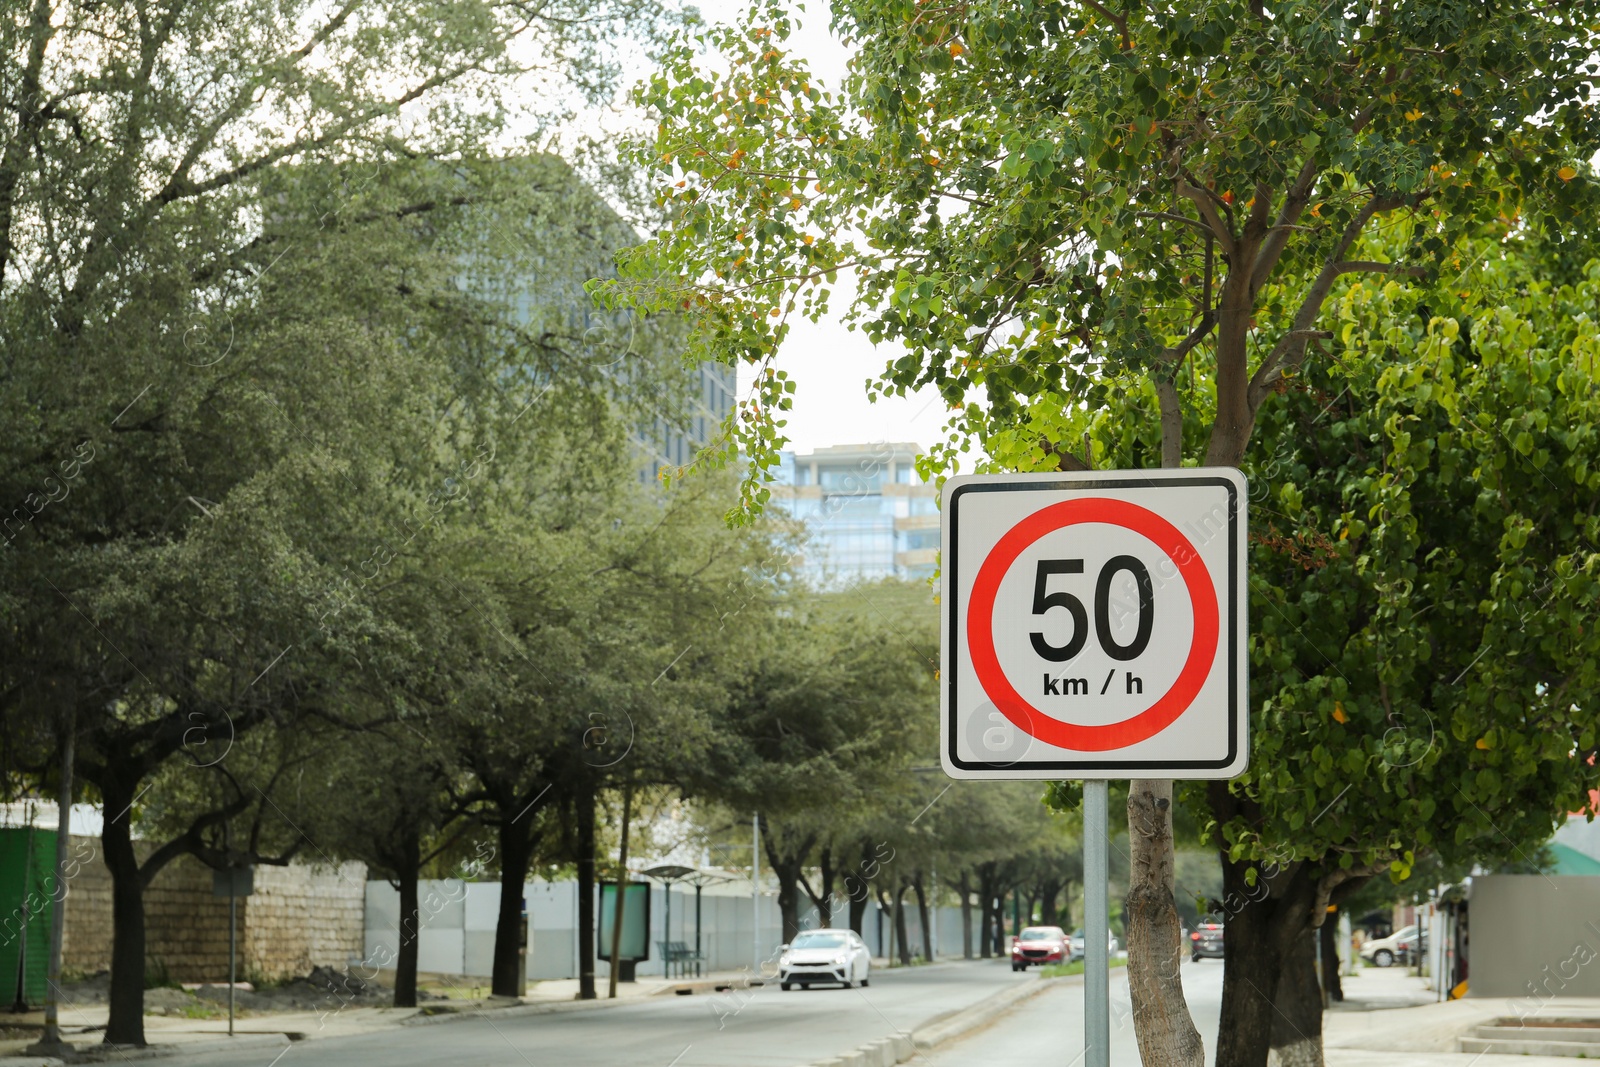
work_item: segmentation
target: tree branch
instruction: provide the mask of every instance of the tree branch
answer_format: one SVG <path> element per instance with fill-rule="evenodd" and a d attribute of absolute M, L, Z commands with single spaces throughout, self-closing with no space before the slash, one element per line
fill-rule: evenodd
<path fill-rule="evenodd" d="M 1420 267 L 1409 267 L 1396 264 L 1371 261 L 1343 261 L 1335 265 L 1336 274 L 1367 272 L 1416 277 L 1426 277 L 1427 269 Z"/>
<path fill-rule="evenodd" d="M 1291 329 L 1280 340 L 1250 379 L 1247 396 L 1250 411 L 1254 413 L 1284 371 L 1296 368 L 1303 361 L 1308 342 L 1319 333 L 1312 328 L 1339 273 L 1344 255 L 1359 237 L 1368 221 L 1377 213 L 1401 206 L 1404 201 L 1397 197 L 1372 195 L 1345 227 L 1308 291 L 1294 318 Z"/>
<path fill-rule="evenodd" d="M 1209 226 L 1211 233 L 1221 245 L 1224 255 L 1232 259 L 1236 253 L 1235 237 L 1217 209 L 1214 196 L 1207 190 L 1193 185 L 1180 178 L 1176 185 L 1177 193 L 1193 201 Z"/>
<path fill-rule="evenodd" d="M 1260 290 L 1282 256 L 1294 227 L 1308 203 L 1318 173 L 1313 160 L 1308 157 L 1287 193 L 1282 207 L 1273 226 L 1268 231 L 1252 266 L 1251 283 L 1252 296 Z"/>
<path fill-rule="evenodd" d="M 1046 456 L 1054 455 L 1057 459 L 1057 468 L 1062 471 L 1084 471 L 1092 468 L 1085 460 L 1066 450 L 1059 450 L 1056 445 L 1047 438 L 1041 438 L 1040 445 Z"/>
<path fill-rule="evenodd" d="M 1312 928 L 1320 928 L 1325 920 L 1330 896 L 1337 887 L 1358 878 L 1368 878 L 1388 869 L 1388 862 L 1381 862 L 1347 869 L 1336 868 L 1324 875 L 1318 881 L 1312 903 L 1310 921 Z"/>
<path fill-rule="evenodd" d="M 55 29 L 52 23 L 53 5 L 50 0 L 35 0 L 28 27 L 29 41 L 27 62 L 21 76 L 17 107 L 17 126 L 0 157 L 0 284 L 4 283 L 13 245 L 11 234 L 14 215 L 15 195 L 29 146 L 44 118 L 42 83 L 41 79 L 44 56 Z"/>
<path fill-rule="evenodd" d="M 203 830 L 225 822 L 247 810 L 252 802 L 248 794 L 241 793 L 236 799 L 223 807 L 200 815 L 192 822 L 186 831 L 155 850 L 139 868 L 139 876 L 142 887 L 148 888 L 157 874 L 168 864 L 179 856 L 187 853 L 199 856 L 203 852 L 217 852 L 206 846 L 201 835 Z"/>
<path fill-rule="evenodd" d="M 1114 24 L 1120 34 L 1124 48 L 1129 50 L 1132 46 L 1126 16 L 1119 16 L 1115 14 L 1096 0 L 1084 0 L 1087 4 Z"/>
<path fill-rule="evenodd" d="M 1143 211 L 1138 213 L 1140 217 L 1166 220 L 1183 223 L 1195 228 L 1209 236 L 1213 233 L 1210 227 L 1205 222 L 1170 212 L 1155 212 Z"/>
<path fill-rule="evenodd" d="M 1217 319 L 1215 309 L 1208 308 L 1202 313 L 1201 322 L 1176 346 L 1163 350 L 1161 359 L 1168 364 L 1177 364 L 1198 344 L 1209 334 L 1214 327 Z"/>

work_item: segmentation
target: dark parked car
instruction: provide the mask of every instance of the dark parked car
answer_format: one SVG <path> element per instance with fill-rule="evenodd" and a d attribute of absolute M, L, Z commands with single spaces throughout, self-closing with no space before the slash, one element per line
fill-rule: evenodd
<path fill-rule="evenodd" d="M 1197 962 L 1204 958 L 1222 959 L 1224 955 L 1224 929 L 1222 923 L 1209 919 L 1202 921 L 1190 935 L 1191 962 Z"/>

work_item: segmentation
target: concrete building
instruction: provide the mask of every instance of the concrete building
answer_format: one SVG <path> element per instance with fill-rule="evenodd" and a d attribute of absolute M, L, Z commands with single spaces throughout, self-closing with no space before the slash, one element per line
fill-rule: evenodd
<path fill-rule="evenodd" d="M 645 484 L 659 484 L 661 470 L 686 466 L 699 451 L 715 439 L 736 401 L 736 372 L 734 368 L 711 362 L 701 362 L 694 372 L 686 371 L 697 387 L 692 395 L 687 397 L 684 409 L 674 420 L 659 419 L 653 424 L 634 431 L 634 442 L 638 452 L 639 476 Z"/>
<path fill-rule="evenodd" d="M 777 482 L 772 489 L 772 502 L 806 524 L 807 532 L 802 552 L 800 572 L 820 589 L 891 577 L 912 580 L 930 578 L 936 570 L 940 536 L 936 486 L 919 477 L 913 464 L 922 450 L 913 443 L 839 444 L 804 454 L 783 453 Z"/>
<path fill-rule="evenodd" d="M 597 373 L 613 383 L 616 398 L 653 414 L 635 424 L 630 434 L 637 475 L 642 484 L 659 485 L 661 469 L 683 467 L 716 438 L 735 403 L 737 374 L 733 367 L 705 361 L 691 368 L 681 359 L 686 323 L 664 314 L 645 318 L 634 312 L 598 307 L 586 287 L 591 280 L 617 278 L 616 255 L 627 247 L 643 243 L 644 238 L 563 160 L 551 154 L 503 160 L 502 166 L 518 172 L 526 185 L 548 189 L 544 210 L 566 214 L 583 222 L 563 241 L 538 249 L 524 269 L 506 272 L 501 264 L 469 261 L 458 282 L 464 289 L 502 304 L 527 345 L 562 352 L 556 374 L 576 370 Z M 491 229 L 501 224 L 495 213 L 481 215 L 483 225 Z"/>

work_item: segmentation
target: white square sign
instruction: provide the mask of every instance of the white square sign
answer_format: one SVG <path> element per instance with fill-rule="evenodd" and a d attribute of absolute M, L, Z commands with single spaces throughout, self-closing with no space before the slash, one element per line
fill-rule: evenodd
<path fill-rule="evenodd" d="M 952 477 L 942 487 L 943 607 L 942 623 L 941 756 L 946 773 L 957 779 L 1228 779 L 1244 771 L 1248 758 L 1246 533 L 1247 484 L 1232 467 Z"/>

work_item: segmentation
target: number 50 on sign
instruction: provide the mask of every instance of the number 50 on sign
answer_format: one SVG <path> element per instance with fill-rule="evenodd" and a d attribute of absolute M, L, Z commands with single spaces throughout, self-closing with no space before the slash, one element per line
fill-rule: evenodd
<path fill-rule="evenodd" d="M 1243 772 L 1247 759 L 1246 482 L 1231 468 L 1196 469 L 954 477 L 945 482 L 942 507 L 944 608 L 942 624 L 941 757 L 947 773 L 957 778 L 1228 778 Z"/>

